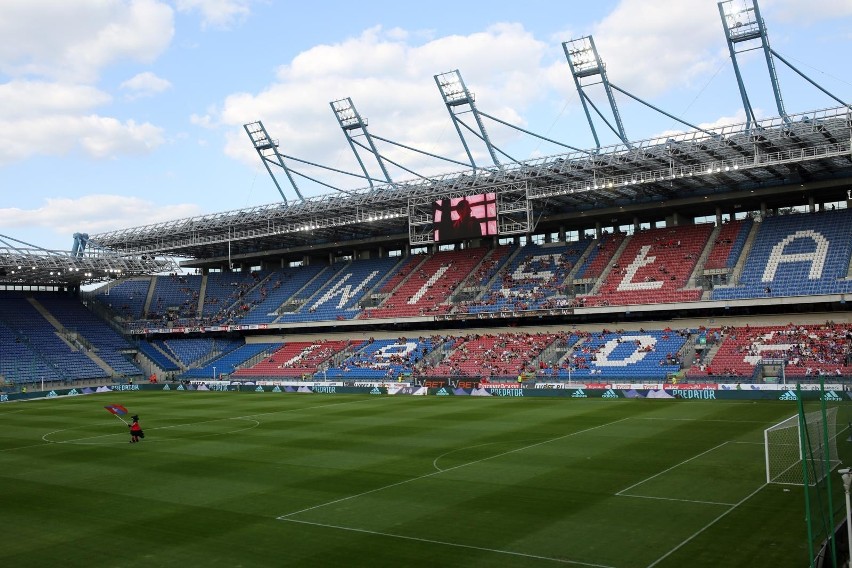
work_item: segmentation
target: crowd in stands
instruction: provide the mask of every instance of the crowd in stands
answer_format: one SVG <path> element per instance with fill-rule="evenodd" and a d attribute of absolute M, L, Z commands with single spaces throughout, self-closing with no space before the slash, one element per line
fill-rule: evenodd
<path fill-rule="evenodd" d="M 697 354 L 688 372 L 688 377 L 713 376 L 751 377 L 759 364 L 766 361 L 783 362 L 786 376 L 797 378 L 824 376 L 849 376 L 852 372 L 852 327 L 828 321 L 821 325 L 798 325 L 790 323 L 785 326 L 749 326 L 737 327 L 729 326 L 708 330 L 701 330 L 699 335 L 706 335 L 705 352 L 716 346 L 716 353 L 711 357 L 705 358 Z"/>
<path fill-rule="evenodd" d="M 151 277 L 149 284 L 154 287 L 148 313 L 130 324 L 139 327 L 225 325 L 244 323 L 295 323 L 310 321 L 428 317 L 456 314 L 478 317 L 497 312 L 519 313 L 560 308 L 605 307 L 790 296 L 852 292 L 852 281 L 848 277 L 852 255 L 852 214 L 847 210 L 772 217 L 755 224 L 750 218 L 719 225 L 702 224 L 639 230 L 632 234 L 604 232 L 599 239 L 445 251 L 396 259 L 379 258 L 252 273 Z M 109 295 L 99 293 L 96 298 L 124 319 L 142 316 L 140 305 L 148 295 L 143 279 L 114 284 Z M 701 290 L 711 275 L 721 275 L 711 292 Z M 201 310 L 199 306 L 203 278 L 207 279 Z"/>
<path fill-rule="evenodd" d="M 500 331 L 468 334 L 409 337 L 255 343 L 211 337 L 145 339 L 136 346 L 123 342 L 119 349 L 136 352 L 137 362 L 148 361 L 161 376 L 209 377 L 222 375 L 247 378 L 390 379 L 400 378 L 461 377 L 508 379 L 538 377 L 545 380 L 611 380 L 637 378 L 664 381 L 685 371 L 686 379 L 698 381 L 760 380 L 759 371 L 782 360 L 785 374 L 792 379 L 814 380 L 820 377 L 852 377 L 852 325 L 827 321 L 821 324 L 751 325 L 692 329 L 568 330 L 548 332 Z M 20 382 L 71 380 L 102 377 L 110 375 L 88 358 L 107 346 L 96 338 L 89 347 L 70 344 L 42 313 L 47 310 L 62 322 L 79 322 L 76 333 L 114 341 L 106 324 L 101 324 L 109 333 L 99 334 L 95 320 L 74 314 L 85 307 L 72 297 L 26 298 L 12 295 L 0 301 L 0 350 L 13 356 L 0 359 L 2 379 Z M 110 364 L 120 366 L 117 359 L 102 358 Z M 123 375 L 116 368 L 112 376 Z"/>

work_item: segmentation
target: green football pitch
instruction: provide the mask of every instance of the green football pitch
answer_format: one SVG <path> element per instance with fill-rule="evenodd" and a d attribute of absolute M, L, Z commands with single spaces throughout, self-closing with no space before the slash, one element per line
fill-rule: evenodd
<path fill-rule="evenodd" d="M 667 567 L 806 567 L 808 559 L 802 487 L 765 484 L 763 430 L 796 413 L 794 404 L 783 402 L 695 402 L 648 400 L 581 400 L 540 398 L 365 396 L 262 393 L 142 392 L 101 394 L 0 405 L 0 565 L 12 567 L 107 567 L 404 566 L 525 567 L 578 566 L 624 568 Z M 140 444 L 129 444 L 128 428 L 102 407 L 120 403 L 139 416 L 147 437 Z"/>

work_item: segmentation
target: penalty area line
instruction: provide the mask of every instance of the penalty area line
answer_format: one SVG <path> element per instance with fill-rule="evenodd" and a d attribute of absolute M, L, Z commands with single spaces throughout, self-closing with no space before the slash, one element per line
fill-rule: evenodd
<path fill-rule="evenodd" d="M 471 545 L 430 539 L 382 532 L 308 521 L 279 517 L 278 520 L 320 527 L 372 535 L 418 542 L 435 545 L 447 546 L 520 557 L 546 561 L 563 564 L 596 568 L 615 568 L 611 566 L 531 554 L 507 550 L 495 549 Z"/>
<path fill-rule="evenodd" d="M 659 472 L 615 493 L 616 496 L 621 495 L 634 488 L 683 465 L 689 462 L 716 450 L 730 442 L 726 441 L 720 444 L 676 464 L 666 469 Z"/>
<path fill-rule="evenodd" d="M 727 515 L 736 509 L 767 486 L 768 484 L 764 483 L 754 491 L 735 504 L 705 525 L 705 526 L 698 530 L 655 561 L 649 564 L 647 568 L 652 568 L 657 565 L 668 557 L 687 544 L 711 527 Z"/>

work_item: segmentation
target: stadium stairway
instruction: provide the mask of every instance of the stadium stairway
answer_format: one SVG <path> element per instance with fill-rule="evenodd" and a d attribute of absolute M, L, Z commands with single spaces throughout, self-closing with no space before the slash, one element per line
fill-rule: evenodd
<path fill-rule="evenodd" d="M 203 274 L 201 280 L 197 308 L 197 314 L 204 316 L 204 311 L 205 299 L 209 278 L 209 274 Z"/>
<path fill-rule="evenodd" d="M 704 247 L 686 284 L 685 288 L 694 288 L 699 287 L 697 284 L 699 276 L 703 275 L 704 267 L 714 247 L 714 243 L 717 239 L 721 231 L 721 227 L 716 226 L 711 232 Z"/>
<path fill-rule="evenodd" d="M 514 251 L 504 245 L 490 250 L 470 272 L 468 276 L 460 284 L 449 298 L 450 312 L 458 312 L 460 306 L 470 300 L 475 303 L 480 301 L 501 273 L 503 267 L 508 266 L 511 261 L 519 252 L 520 247 L 513 247 Z"/>
<path fill-rule="evenodd" d="M 430 255 L 417 255 L 406 260 L 400 267 L 398 271 L 385 282 L 381 290 L 390 297 L 395 294 L 428 259 Z"/>
<path fill-rule="evenodd" d="M 580 349 L 586 340 L 586 337 L 577 337 L 576 335 L 572 334 L 569 338 L 564 352 L 555 363 L 559 368 L 574 354 L 575 350 Z M 573 344 L 571 341 L 572 337 L 574 339 Z"/>
<path fill-rule="evenodd" d="M 274 310 L 275 316 L 272 323 L 281 323 L 287 314 L 298 312 L 304 308 L 308 303 L 311 297 L 315 295 L 317 291 L 325 285 L 327 280 L 333 278 L 337 269 L 331 266 L 323 266 L 317 273 L 281 302 Z M 285 306 L 294 305 L 294 301 L 298 303 L 297 309 L 281 311 Z"/>
<path fill-rule="evenodd" d="M 58 335 L 72 350 L 80 352 L 85 355 L 103 370 L 111 376 L 119 374 L 91 349 L 79 349 L 77 345 L 72 344 L 67 338 L 72 332 L 64 328 L 60 322 L 35 298 L 30 297 L 26 299 L 42 316 L 52 326 L 56 329 Z"/>
<path fill-rule="evenodd" d="M 598 277 L 597 280 L 592 289 L 586 296 L 596 296 L 605 283 L 615 263 L 617 263 L 625 249 L 629 244 L 631 240 L 631 236 L 625 236 L 621 241 L 606 265 Z"/>
<path fill-rule="evenodd" d="M 729 279 L 729 286 L 734 286 L 739 285 L 739 281 L 747 261 L 756 239 L 760 225 L 757 223 L 753 223 L 747 237 L 742 251 Z"/>
<path fill-rule="evenodd" d="M 156 276 L 151 276 L 147 289 L 146 297 L 143 306 L 142 317 L 145 317 L 149 312 L 154 296 L 156 285 Z"/>

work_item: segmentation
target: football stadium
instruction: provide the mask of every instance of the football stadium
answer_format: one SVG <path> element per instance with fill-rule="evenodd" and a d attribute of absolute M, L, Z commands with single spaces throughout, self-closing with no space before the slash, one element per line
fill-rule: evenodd
<path fill-rule="evenodd" d="M 4 235 L 0 261 L 0 491 L 6 535 L 0 556 L 5 566 L 568 566 L 604 568 L 849 566 L 852 433 L 852 215 L 852 92 L 831 93 L 771 45 L 757 0 L 719 2 L 720 46 L 728 46 L 746 121 L 720 127 L 698 127 L 618 86 L 591 34 L 561 44 L 595 147 L 578 148 L 492 116 L 456 70 L 433 75 L 462 159 L 439 157 L 374 134 L 350 97 L 330 104 L 355 159 L 358 187 L 305 196 L 302 189 L 318 170 L 342 171 L 291 155 L 262 117 L 243 126 L 244 138 L 282 199 L 274 203 L 94 233 L 76 232 L 69 251 L 47 250 Z M 679 132 L 640 141 L 627 135 L 618 104 L 626 99 L 680 123 Z M 738 63 L 749 50 L 764 58 L 776 108 L 769 119 L 755 111 Z M 487 133 L 495 123 L 560 146 L 559 153 L 515 161 Z M 776 76 L 781 66 L 831 103 L 824 108 L 787 109 Z M 389 144 L 446 161 L 445 174 L 422 176 L 379 149 Z"/>

